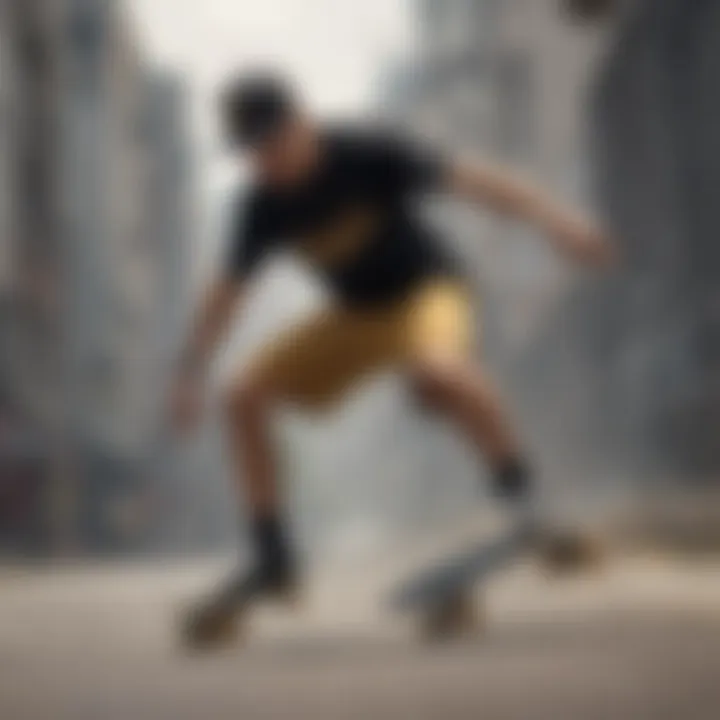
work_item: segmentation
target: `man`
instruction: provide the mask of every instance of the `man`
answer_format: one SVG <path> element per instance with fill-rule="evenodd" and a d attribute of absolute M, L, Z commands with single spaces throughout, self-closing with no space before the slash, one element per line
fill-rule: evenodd
<path fill-rule="evenodd" d="M 210 290 L 202 306 L 175 383 L 172 402 L 176 423 L 188 428 L 198 417 L 204 370 L 259 261 L 275 250 L 292 248 L 313 267 L 332 292 L 333 306 L 266 345 L 238 374 L 227 394 L 226 411 L 238 482 L 250 508 L 255 562 L 251 569 L 234 577 L 200 617 L 209 618 L 238 599 L 280 595 L 294 587 L 294 557 L 284 529 L 270 428 L 273 410 L 289 404 L 309 410 L 327 409 L 359 381 L 377 370 L 393 367 L 402 371 L 423 404 L 445 415 L 483 455 L 491 468 L 496 494 L 511 501 L 524 499 L 530 490 L 530 470 L 490 380 L 470 355 L 473 321 L 467 289 L 459 264 L 413 211 L 413 202 L 424 192 L 448 192 L 475 204 L 526 220 L 541 229 L 561 253 L 588 265 L 603 265 L 609 258 L 609 250 L 595 226 L 551 201 L 543 192 L 490 167 L 473 167 L 435 155 L 401 139 L 380 133 L 343 128 L 327 129 L 314 122 L 282 78 L 258 75 L 234 81 L 223 96 L 222 114 L 231 142 L 246 152 L 254 172 L 253 186 L 239 211 L 223 273 Z"/>

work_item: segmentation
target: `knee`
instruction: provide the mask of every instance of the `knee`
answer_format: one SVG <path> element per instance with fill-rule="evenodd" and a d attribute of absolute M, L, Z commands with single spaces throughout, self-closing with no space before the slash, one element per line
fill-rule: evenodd
<path fill-rule="evenodd" d="M 427 357 L 415 361 L 411 367 L 410 374 L 413 392 L 423 406 L 432 407 L 441 406 L 457 385 L 462 370 L 454 360 L 438 357 Z"/>
<path fill-rule="evenodd" d="M 264 413 L 269 405 L 270 401 L 270 396 L 266 389 L 256 380 L 252 378 L 243 378 L 231 386 L 225 394 L 225 415 L 233 422 L 246 422 Z"/>

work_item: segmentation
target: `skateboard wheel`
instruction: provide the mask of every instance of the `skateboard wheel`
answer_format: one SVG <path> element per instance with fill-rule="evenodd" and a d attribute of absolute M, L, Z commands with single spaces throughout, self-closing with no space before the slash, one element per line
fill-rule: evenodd
<path fill-rule="evenodd" d="M 428 610 L 422 619 L 421 629 L 424 639 L 431 642 L 476 634 L 482 627 L 481 618 L 472 593 L 467 592 L 458 594 L 448 598 Z"/>
<path fill-rule="evenodd" d="M 304 601 L 302 590 L 299 585 L 293 585 L 282 592 L 278 598 L 277 598 L 280 604 L 291 610 L 296 611 L 300 610 Z"/>
<path fill-rule="evenodd" d="M 546 568 L 555 574 L 567 574 L 599 569 L 602 565 L 604 560 L 604 554 L 602 546 L 598 539 L 581 533 L 566 532 L 549 535 L 542 540 L 539 549 L 541 561 Z"/>
<path fill-rule="evenodd" d="M 190 649 L 201 650 L 216 648 L 232 644 L 238 639 L 240 619 L 237 614 L 232 612 L 206 609 L 191 610 L 183 620 L 181 631 L 184 645 Z"/>

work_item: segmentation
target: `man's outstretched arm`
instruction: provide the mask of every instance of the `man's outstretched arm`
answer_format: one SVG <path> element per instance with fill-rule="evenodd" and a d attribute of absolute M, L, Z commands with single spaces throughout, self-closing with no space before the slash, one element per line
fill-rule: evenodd
<path fill-rule="evenodd" d="M 449 172 L 449 189 L 454 195 L 492 209 L 502 214 L 523 220 L 541 229 L 560 252 L 588 265 L 606 266 L 613 261 L 613 250 L 603 232 L 590 220 L 557 202 L 542 189 L 504 169 L 487 165 L 472 165 L 456 164 Z"/>
<path fill-rule="evenodd" d="M 231 317 L 242 294 L 242 284 L 229 279 L 221 279 L 215 281 L 207 290 L 202 300 L 194 322 L 190 337 L 186 345 L 182 358 L 182 367 L 190 372 L 204 371 L 228 325 Z"/>
<path fill-rule="evenodd" d="M 202 387 L 206 370 L 219 343 L 226 331 L 238 302 L 243 294 L 243 284 L 229 279 L 221 279 L 214 282 L 206 292 L 198 311 L 188 340 L 182 353 L 178 370 L 176 374 L 171 392 L 170 409 L 173 423 L 182 430 L 195 424 L 201 412 L 202 396 Z"/>

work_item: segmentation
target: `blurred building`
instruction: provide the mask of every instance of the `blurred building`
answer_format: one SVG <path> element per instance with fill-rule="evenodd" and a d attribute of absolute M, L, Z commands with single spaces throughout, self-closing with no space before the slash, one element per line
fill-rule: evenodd
<path fill-rule="evenodd" d="M 592 204 L 587 105 L 596 65 L 603 56 L 607 26 L 569 24 L 560 0 L 419 0 L 414 3 L 417 41 L 413 53 L 395 70 L 381 96 L 384 112 L 462 158 L 502 163 L 528 175 L 558 197 L 590 209 Z M 447 200 L 432 209 L 448 240 L 455 243 L 475 281 L 481 306 L 483 353 L 500 379 L 525 439 L 550 479 L 562 473 L 573 473 L 565 446 L 570 434 L 565 406 L 587 401 L 576 381 L 577 357 L 556 364 L 563 368 L 566 378 L 546 372 L 564 352 L 563 340 L 554 343 L 540 359 L 537 345 L 544 345 L 544 328 L 563 314 L 577 278 L 565 262 L 560 262 L 534 229 Z M 434 452 L 434 463 L 423 466 L 430 487 L 444 466 L 454 475 L 462 473 L 458 451 Z M 581 441 L 588 427 L 579 423 L 571 444 Z"/>
<path fill-rule="evenodd" d="M 0 295 L 5 299 L 11 288 L 13 275 L 13 246 L 11 238 L 12 214 L 12 193 L 14 188 L 12 181 L 12 134 L 10 128 L 14 89 L 13 81 L 15 74 L 13 66 L 13 54 L 11 50 L 11 21 L 9 3 L 3 2 L 0 6 Z"/>
<path fill-rule="evenodd" d="M 157 348 L 161 374 L 157 379 L 162 382 L 168 362 L 174 357 L 189 313 L 191 300 L 188 278 L 190 274 L 190 247 L 193 240 L 192 229 L 195 216 L 191 183 L 192 161 L 188 123 L 189 117 L 188 96 L 184 84 L 175 75 L 157 72 L 149 77 L 146 86 L 146 148 L 149 152 L 149 167 L 147 189 L 147 222 L 146 233 L 154 250 L 159 279 L 155 289 L 157 301 L 154 305 L 157 314 L 153 326 L 154 343 Z"/>
<path fill-rule="evenodd" d="M 51 505 L 58 519 L 63 513 L 60 498 L 65 476 L 59 413 L 60 368 L 58 334 L 61 313 L 59 299 L 59 246 L 56 162 L 58 117 L 57 110 L 58 74 L 55 37 L 56 6 L 46 2 L 2 3 L 0 13 L 2 40 L 2 118 L 1 123 L 3 203 L 2 217 L 3 277 L 0 342 L 0 412 L 3 429 L 0 433 L 3 527 L 12 529 L 4 540 L 19 551 L 37 551 L 47 545 L 51 532 Z"/>
<path fill-rule="evenodd" d="M 195 210 L 191 181 L 193 174 L 190 141 L 188 95 L 182 81 L 174 75 L 155 71 L 146 78 L 144 120 L 146 168 L 144 235 L 147 239 L 150 266 L 154 268 L 151 286 L 152 300 L 147 308 L 144 345 L 149 351 L 141 360 L 139 376 L 143 379 L 138 388 L 145 400 L 136 406 L 137 422 L 144 423 L 143 465 L 153 489 L 155 536 L 167 538 L 180 520 L 182 479 L 193 473 L 176 456 L 162 431 L 164 424 L 164 400 L 171 377 L 170 369 L 176 360 L 188 319 L 192 315 L 191 266 Z"/>
<path fill-rule="evenodd" d="M 418 55 L 391 80 L 398 113 L 421 130 L 466 153 L 505 160 L 529 170 L 558 195 L 598 207 L 623 248 L 624 266 L 609 278 L 584 278 L 576 285 L 539 245 L 523 242 L 523 233 L 506 224 L 482 223 L 452 207 L 447 213 L 468 257 L 476 247 L 492 352 L 511 379 L 526 421 L 553 476 L 607 487 L 643 479 L 656 488 L 663 478 L 673 485 L 713 481 L 720 465 L 719 447 L 717 255 L 716 150 L 717 105 L 714 90 L 720 68 L 720 6 L 710 0 L 617 0 L 522 0 L 417 2 Z"/>
<path fill-rule="evenodd" d="M 600 301 L 614 320 L 604 346 L 604 363 L 614 380 L 613 407 L 617 415 L 626 419 L 624 444 L 635 447 L 643 473 L 655 486 L 663 478 L 674 484 L 717 483 L 720 466 L 720 386 L 717 371 L 720 355 L 720 317 L 718 295 L 720 260 L 716 238 L 720 225 L 720 214 L 715 197 L 720 166 L 717 132 L 720 109 L 715 92 L 720 72 L 720 6 L 711 0 L 642 0 L 617 7 L 618 17 L 606 61 L 600 66 L 593 106 L 598 196 L 624 246 L 626 270 L 616 289 L 617 299 L 605 297 Z"/>
<path fill-rule="evenodd" d="M 561 197 L 587 202 L 586 124 L 583 110 L 592 70 L 603 47 L 603 30 L 591 28 L 580 30 L 570 27 L 560 12 L 558 0 L 418 0 L 414 5 L 418 39 L 414 54 L 390 77 L 391 90 L 382 96 L 392 113 L 431 139 L 465 156 L 506 163 L 539 179 Z M 454 235 L 475 270 L 490 310 L 488 331 L 502 333 L 501 343 L 519 349 L 527 340 L 543 313 L 547 313 L 566 287 L 565 271 L 538 242 L 528 242 L 526 229 L 454 207 L 449 212 Z"/>
<path fill-rule="evenodd" d="M 34 427 L 47 462 L 42 474 L 48 542 L 56 549 L 72 552 L 111 545 L 124 534 L 136 532 L 149 484 L 148 464 L 157 430 L 162 370 L 167 367 L 171 337 L 183 307 L 183 283 L 189 223 L 187 190 L 189 141 L 183 121 L 182 87 L 157 77 L 144 58 L 120 3 L 106 0 L 33 0 L 3 4 L 2 31 L 10 41 L 2 47 L 11 58 L 4 70 L 3 92 L 13 94 L 9 122 L 3 124 L 3 141 L 12 148 L 11 161 L 3 167 L 3 178 L 12 192 L 2 215 L 8 217 L 0 246 L 11 248 L 12 266 L 4 265 L 12 289 L 6 301 L 12 330 L 4 344 L 4 383 L 12 404 Z"/>

